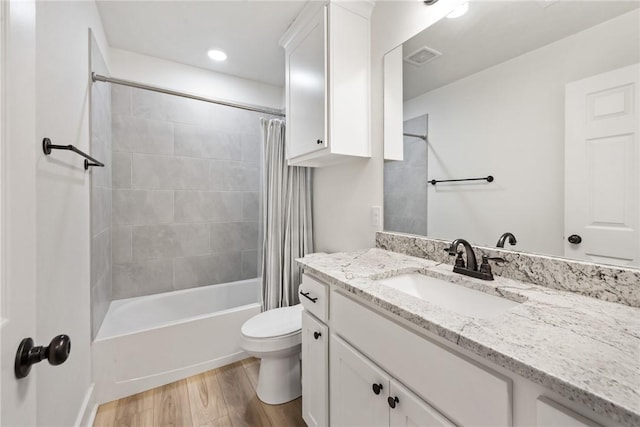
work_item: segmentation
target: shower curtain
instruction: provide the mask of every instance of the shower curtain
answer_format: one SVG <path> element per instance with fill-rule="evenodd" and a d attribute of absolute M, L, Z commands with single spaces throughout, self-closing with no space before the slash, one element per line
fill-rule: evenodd
<path fill-rule="evenodd" d="M 301 271 L 294 260 L 312 251 L 311 176 L 310 168 L 288 166 L 285 154 L 285 124 L 283 120 L 275 119 L 268 120 L 263 118 L 260 120 L 262 131 L 262 146 L 264 151 L 263 194 L 262 212 L 263 218 L 262 283 L 262 305 L 264 310 L 294 305 L 299 302 L 297 291 L 301 280 Z"/>

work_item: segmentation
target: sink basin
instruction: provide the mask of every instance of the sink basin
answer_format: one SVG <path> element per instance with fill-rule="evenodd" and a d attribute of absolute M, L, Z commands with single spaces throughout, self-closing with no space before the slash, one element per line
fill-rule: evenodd
<path fill-rule="evenodd" d="M 411 273 L 378 280 L 377 282 L 402 292 L 429 302 L 443 308 L 460 314 L 477 318 L 487 318 L 494 317 L 520 304 L 514 301 L 443 280 L 416 273 Z"/>

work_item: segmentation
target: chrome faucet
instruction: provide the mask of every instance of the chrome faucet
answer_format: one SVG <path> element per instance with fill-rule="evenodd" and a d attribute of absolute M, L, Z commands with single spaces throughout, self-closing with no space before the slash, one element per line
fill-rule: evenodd
<path fill-rule="evenodd" d="M 473 249 L 469 242 L 460 238 L 453 241 L 449 247 L 445 249 L 452 257 L 457 255 L 454 266 L 453 271 L 457 273 L 484 280 L 494 280 L 491 267 L 489 261 L 506 262 L 505 259 L 497 257 L 489 257 L 485 255 L 482 256 L 482 263 L 478 269 L 477 260 Z M 463 252 L 462 251 L 458 252 L 458 246 L 462 244 L 466 253 L 466 265 L 462 256 Z"/>
<path fill-rule="evenodd" d="M 516 245 L 517 241 L 515 236 L 514 234 L 510 232 L 505 232 L 507 233 L 502 234 L 499 239 L 496 246 L 499 248 L 504 248 L 505 243 L 508 238 L 508 243 L 513 246 Z"/>

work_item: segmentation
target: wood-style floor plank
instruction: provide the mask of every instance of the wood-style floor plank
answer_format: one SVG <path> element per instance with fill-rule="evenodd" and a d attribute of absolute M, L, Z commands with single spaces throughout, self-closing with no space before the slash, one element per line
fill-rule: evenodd
<path fill-rule="evenodd" d="M 166 426 L 179 427 L 232 427 L 245 426 L 258 427 L 263 426 L 284 427 L 305 426 L 301 414 L 301 398 L 282 405 L 268 405 L 260 402 L 255 393 L 259 371 L 260 359 L 250 358 L 239 362 L 198 375 L 161 387 L 101 405 L 98 409 L 93 427 L 161 427 Z"/>
<path fill-rule="evenodd" d="M 234 363 L 234 364 L 219 368 L 217 375 L 222 391 L 231 423 L 233 427 L 258 427 L 271 425 L 250 381 L 241 363 Z"/>
<path fill-rule="evenodd" d="M 155 389 L 153 404 L 153 425 L 159 427 L 192 426 L 192 422 L 189 399 L 187 389 L 186 380 L 182 380 Z"/>
<path fill-rule="evenodd" d="M 222 393 L 217 377 L 216 370 L 206 372 L 202 374 L 187 378 L 188 393 L 193 424 L 194 427 L 209 426 L 213 426 L 214 421 L 227 416 L 227 412 L 226 407 Z"/>
<path fill-rule="evenodd" d="M 116 411 L 118 403 L 118 401 L 112 401 L 99 406 L 96 415 L 94 422 L 94 427 L 113 427 L 115 424 Z"/>

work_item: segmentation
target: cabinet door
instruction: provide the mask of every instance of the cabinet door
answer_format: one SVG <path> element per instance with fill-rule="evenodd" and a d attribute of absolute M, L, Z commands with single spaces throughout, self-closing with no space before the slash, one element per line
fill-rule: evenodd
<path fill-rule="evenodd" d="M 387 401 L 389 382 L 389 376 L 337 336 L 332 335 L 330 342 L 330 417 L 332 426 L 361 426 L 372 427 L 389 425 L 389 407 Z M 381 387 L 376 395 L 373 388 L 374 384 Z"/>
<path fill-rule="evenodd" d="M 302 411 L 303 419 L 309 427 L 328 426 L 328 328 L 305 310 L 302 314 Z"/>
<path fill-rule="evenodd" d="M 326 76 L 325 59 L 326 31 L 326 7 L 324 7 L 309 24 L 307 28 L 288 52 L 288 86 L 287 135 L 287 158 L 289 159 L 322 149 L 327 146 L 326 129 L 325 76 Z"/>
<path fill-rule="evenodd" d="M 399 383 L 394 380 L 391 380 L 389 396 L 395 403 L 395 407 L 390 409 L 390 425 L 393 427 L 408 427 L 412 426 L 431 427 L 454 427 L 454 425 L 433 408 Z"/>

